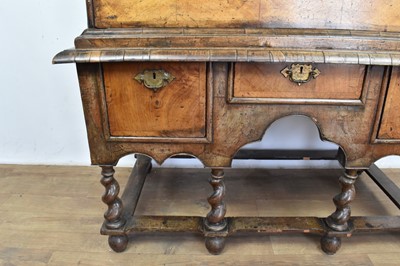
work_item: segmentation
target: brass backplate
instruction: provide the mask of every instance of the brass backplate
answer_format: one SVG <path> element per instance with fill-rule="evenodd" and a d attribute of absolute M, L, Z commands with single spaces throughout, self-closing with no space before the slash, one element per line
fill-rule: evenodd
<path fill-rule="evenodd" d="M 173 75 L 161 69 L 159 70 L 144 70 L 143 72 L 136 75 L 135 78 L 138 82 L 142 84 L 146 87 L 153 90 L 155 92 L 160 89 L 166 86 L 174 80 L 175 78 Z"/>
<path fill-rule="evenodd" d="M 314 67 L 310 64 L 293 64 L 289 67 L 287 67 L 282 70 L 281 73 L 285 78 L 289 78 L 289 80 L 300 85 L 304 83 L 307 83 L 312 78 L 316 79 L 315 78 L 319 76 L 321 72 L 315 67 Z"/>

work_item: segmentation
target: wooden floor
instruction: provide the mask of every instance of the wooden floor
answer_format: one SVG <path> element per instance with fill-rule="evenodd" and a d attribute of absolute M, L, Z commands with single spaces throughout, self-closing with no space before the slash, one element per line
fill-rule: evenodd
<path fill-rule="evenodd" d="M 99 181 L 99 167 L 24 166 L 2 165 L 0 169 L 0 265 L 189 265 L 400 265 L 400 233 L 359 234 L 344 240 L 338 254 L 331 256 L 326 255 L 319 249 L 319 237 L 310 235 L 272 235 L 256 234 L 234 235 L 228 238 L 224 252 L 218 256 L 208 255 L 201 235 L 187 233 L 171 234 L 136 234 L 132 236 L 127 250 L 119 255 L 109 250 L 106 237 L 98 233 L 103 220 L 102 215 L 106 208 L 100 198 L 104 190 Z M 228 216 L 328 216 L 334 209 L 331 199 L 339 190 L 337 180 L 340 170 L 265 170 L 261 175 L 253 170 L 231 170 L 226 172 Z M 196 175 L 191 169 L 185 176 L 172 175 L 172 170 L 155 168 L 147 179 L 137 211 L 142 214 L 205 215 L 209 208 L 205 199 L 211 190 L 207 182 L 208 170 Z M 399 211 L 364 173 L 357 182 L 357 198 L 353 205 L 353 215 L 400 215 Z M 126 168 L 117 168 L 116 179 L 124 185 L 130 170 Z M 400 186 L 400 169 L 384 170 Z"/>

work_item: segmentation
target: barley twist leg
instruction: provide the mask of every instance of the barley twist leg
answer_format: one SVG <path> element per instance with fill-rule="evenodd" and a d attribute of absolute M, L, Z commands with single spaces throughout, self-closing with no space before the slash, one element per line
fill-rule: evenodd
<path fill-rule="evenodd" d="M 354 199 L 356 195 L 354 184 L 356 180 L 361 173 L 360 171 L 346 169 L 344 175 L 339 178 L 339 182 L 341 186 L 341 192 L 332 199 L 336 207 L 336 209 L 325 221 L 328 227 L 336 231 L 340 232 L 344 231 L 349 230 L 349 226 L 348 221 L 351 215 L 351 209 L 350 204 Z M 321 249 L 328 254 L 335 254 L 339 249 L 341 245 L 341 237 L 326 233 L 321 240 Z"/>
<path fill-rule="evenodd" d="M 118 196 L 120 188 L 118 182 L 114 178 L 114 172 L 113 166 L 102 166 L 102 176 L 101 183 L 105 188 L 105 192 L 102 197 L 103 202 L 108 205 L 108 209 L 104 214 L 106 228 L 111 229 L 119 229 L 125 225 L 126 220 L 122 217 L 123 205 L 121 200 Z M 127 235 L 123 234 L 124 235 L 110 235 L 108 241 L 110 246 L 113 250 L 117 252 L 121 252 L 125 250 L 128 243 L 128 239 Z"/>
<path fill-rule="evenodd" d="M 223 200 L 225 193 L 225 186 L 223 181 L 224 175 L 224 171 L 221 169 L 212 169 L 211 177 L 209 181 L 210 184 L 213 188 L 213 193 L 209 196 L 208 201 L 211 206 L 211 209 L 207 216 L 205 220 L 205 229 L 209 232 L 206 237 L 206 241 L 205 243 L 208 250 L 211 254 L 220 254 L 225 246 L 225 234 L 213 234 L 213 232 L 217 232 L 216 233 L 224 231 L 227 227 L 227 222 L 225 218 L 226 210 L 226 206 Z"/>

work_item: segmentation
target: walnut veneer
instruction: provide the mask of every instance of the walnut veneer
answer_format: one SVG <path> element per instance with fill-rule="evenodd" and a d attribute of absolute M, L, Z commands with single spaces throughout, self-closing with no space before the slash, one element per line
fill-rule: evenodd
<path fill-rule="evenodd" d="M 400 155 L 400 117 L 397 112 L 400 106 L 400 29 L 399 2 L 392 0 L 370 1 L 281 1 L 265 0 L 243 1 L 183 1 L 87 0 L 89 28 L 75 40 L 75 48 L 61 52 L 54 59 L 54 63 L 76 63 L 88 134 L 92 163 L 102 167 L 102 184 L 107 188 L 103 200 L 108 206 L 102 233 L 109 235 L 110 246 L 117 251 L 124 251 L 128 241 L 127 234 L 146 223 L 156 231 L 200 230 L 206 237 L 206 248 L 215 255 L 222 251 L 225 239 L 233 225 L 257 224 L 257 220 L 238 220 L 225 218 L 226 207 L 224 203 L 224 168 L 229 168 L 238 150 L 248 143 L 260 140 L 267 129 L 277 119 L 291 115 L 306 115 L 318 126 L 322 139 L 334 142 L 340 146 L 337 158 L 346 170 L 340 178 L 341 191 L 334 199 L 336 210 L 327 219 L 305 220 L 313 225 L 313 230 L 298 230 L 324 234 L 321 243 L 324 251 L 331 254 L 339 249 L 341 236 L 351 235 L 352 230 L 350 202 L 355 198 L 354 184 L 359 174 L 377 160 L 388 155 Z M 151 170 L 150 158 L 160 164 L 169 157 L 181 154 L 196 156 L 211 172 L 210 183 L 214 191 L 208 200 L 212 209 L 204 219 L 192 218 L 135 217 L 134 212 L 147 172 Z M 119 186 L 113 175 L 113 167 L 121 157 L 133 153 L 140 154 L 122 198 L 118 196 Z"/>

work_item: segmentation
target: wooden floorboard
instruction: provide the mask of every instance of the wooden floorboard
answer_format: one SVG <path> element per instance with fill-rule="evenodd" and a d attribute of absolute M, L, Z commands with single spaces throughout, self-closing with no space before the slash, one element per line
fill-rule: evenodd
<path fill-rule="evenodd" d="M 0 165 L 0 265 L 222 265 L 400 265 L 400 233 L 356 234 L 344 240 L 341 248 L 335 256 L 327 256 L 319 249 L 319 236 L 298 234 L 288 235 L 236 234 L 228 238 L 224 252 L 218 256 L 209 255 L 204 246 L 203 236 L 191 233 L 138 233 L 130 236 L 131 240 L 127 250 L 120 254 L 113 253 L 108 246 L 106 237 L 99 234 L 106 206 L 100 201 L 104 189 L 100 183 L 100 171 L 99 167 L 32 166 Z M 262 172 L 255 170 L 226 170 L 226 177 L 228 216 L 326 216 L 334 210 L 331 198 L 340 191 L 337 180 L 340 170 L 266 170 Z M 177 174 L 174 169 L 161 169 L 155 168 L 147 178 L 137 210 L 140 215 L 184 215 L 203 216 L 210 210 L 206 198 L 212 190 L 207 182 L 208 170 L 197 171 L 188 169 L 184 175 Z M 367 175 L 363 174 L 356 183 L 357 197 L 352 205 L 354 215 L 400 215 L 399 210 Z M 117 168 L 116 177 L 123 187 L 131 170 L 127 168 Z M 395 184 L 400 185 L 400 169 L 389 169 L 384 171 Z"/>

